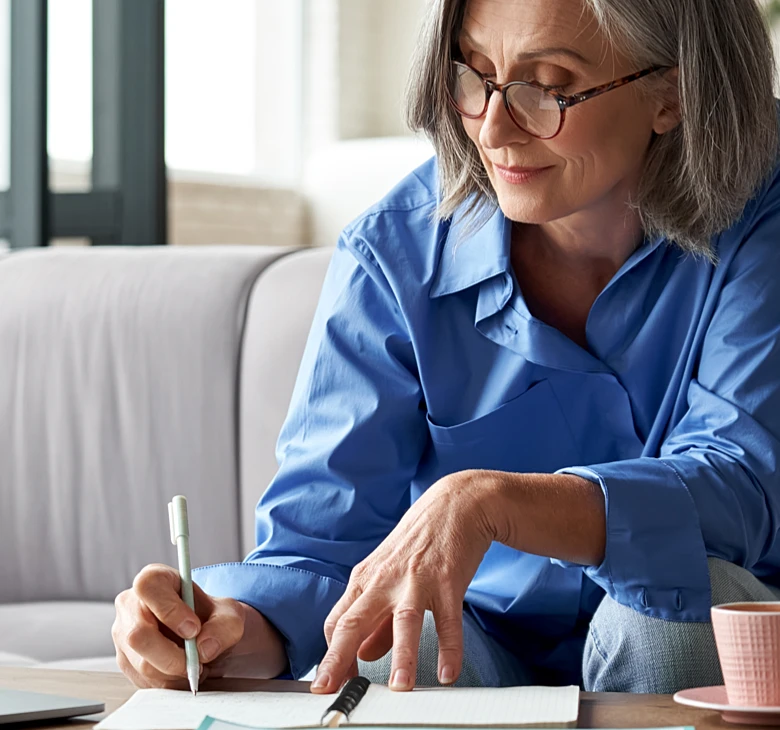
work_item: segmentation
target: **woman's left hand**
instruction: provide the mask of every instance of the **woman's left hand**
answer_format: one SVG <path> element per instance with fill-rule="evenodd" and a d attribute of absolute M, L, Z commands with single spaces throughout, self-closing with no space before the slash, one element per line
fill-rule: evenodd
<path fill-rule="evenodd" d="M 329 648 L 319 667 L 312 691 L 322 693 L 336 692 L 346 679 L 357 674 L 357 658 L 374 662 L 393 648 L 390 684 L 391 689 L 412 689 L 415 683 L 418 649 L 425 611 L 432 610 L 439 641 L 438 678 L 444 685 L 454 682 L 460 673 L 463 652 L 462 608 L 466 590 L 493 539 L 494 532 L 484 508 L 489 490 L 484 487 L 496 478 L 496 473 L 471 470 L 450 475 L 433 484 L 410 508 L 395 528 L 375 551 L 353 569 L 346 591 L 325 620 L 325 633 Z"/>

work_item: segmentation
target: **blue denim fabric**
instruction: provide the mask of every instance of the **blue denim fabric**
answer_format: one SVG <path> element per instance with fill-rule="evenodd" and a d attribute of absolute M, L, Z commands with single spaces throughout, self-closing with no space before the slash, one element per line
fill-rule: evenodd
<path fill-rule="evenodd" d="M 592 619 L 583 657 L 583 682 L 586 690 L 604 692 L 610 691 L 666 694 L 692 687 L 719 685 L 723 682 L 711 623 L 689 623 L 668 621 L 643 615 L 606 597 Z M 780 596 L 780 590 L 762 583 L 748 571 L 733 564 L 717 559 L 708 559 L 712 590 L 712 605 L 744 601 L 776 601 Z"/>
<path fill-rule="evenodd" d="M 518 686 L 533 684 L 532 676 L 528 667 L 481 628 L 469 614 L 464 613 L 463 624 L 464 656 L 461 672 L 454 686 L 491 687 Z M 438 666 L 438 640 L 432 613 L 426 612 L 421 636 L 416 681 L 417 686 L 438 686 L 437 672 Z M 359 673 L 375 683 L 387 684 L 389 680 L 392 651 L 375 662 L 359 662 Z"/>

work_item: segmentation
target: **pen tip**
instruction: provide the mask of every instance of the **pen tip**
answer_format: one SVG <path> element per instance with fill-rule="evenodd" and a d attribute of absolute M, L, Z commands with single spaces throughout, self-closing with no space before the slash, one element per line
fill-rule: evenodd
<path fill-rule="evenodd" d="M 194 671 L 188 667 L 187 674 L 189 682 L 189 686 L 192 692 L 193 696 L 197 696 L 197 692 L 199 688 L 199 683 L 198 668 L 195 668 Z"/>

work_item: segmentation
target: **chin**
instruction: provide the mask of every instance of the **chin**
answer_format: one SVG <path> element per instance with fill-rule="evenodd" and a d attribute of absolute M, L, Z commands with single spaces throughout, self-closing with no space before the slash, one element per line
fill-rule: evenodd
<path fill-rule="evenodd" d="M 501 179 L 496 179 L 495 175 L 490 175 L 493 188 L 497 195 L 499 206 L 506 217 L 515 222 L 535 225 L 547 223 L 567 215 L 570 211 L 565 210 L 559 201 L 555 201 L 555 194 L 549 191 L 555 187 L 548 184 L 538 185 L 531 184 L 518 186 L 507 183 Z"/>
<path fill-rule="evenodd" d="M 533 225 L 537 225 L 547 223 L 558 218 L 562 217 L 559 211 L 554 210 L 553 207 L 543 201 L 537 200 L 518 200 L 516 195 L 511 197 L 499 195 L 498 197 L 499 205 L 504 215 L 511 221 Z"/>

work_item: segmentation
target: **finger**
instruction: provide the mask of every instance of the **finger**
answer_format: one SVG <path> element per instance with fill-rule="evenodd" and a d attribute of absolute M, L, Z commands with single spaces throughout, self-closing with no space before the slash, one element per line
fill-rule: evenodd
<path fill-rule="evenodd" d="M 438 671 L 439 681 L 443 684 L 452 684 L 460 674 L 463 655 L 463 619 L 461 602 L 448 602 L 434 607 L 433 611 L 439 646 Z"/>
<path fill-rule="evenodd" d="M 179 573 L 169 565 L 153 564 L 145 567 L 136 577 L 133 584 L 133 591 L 158 620 L 182 638 L 195 638 L 201 627 L 201 621 L 197 614 L 186 605 L 180 595 L 181 583 Z M 213 608 L 211 598 L 201 590 L 197 590 L 199 603 L 210 612 Z"/>
<path fill-rule="evenodd" d="M 128 657 L 142 656 L 138 652 L 144 652 L 144 647 L 148 641 L 155 642 L 163 641 L 163 653 L 170 651 L 178 645 L 160 634 L 161 629 L 167 631 L 143 604 L 133 590 L 126 590 L 119 594 L 115 600 L 116 616 L 111 628 L 111 633 L 117 652 L 117 660 L 125 663 L 126 668 L 133 664 Z M 133 678 L 133 671 L 127 674 Z M 163 666 L 169 666 L 166 660 Z M 159 647 L 154 651 L 159 651 Z"/>
<path fill-rule="evenodd" d="M 357 659 L 355 659 L 350 667 L 347 672 L 345 678 L 345 682 L 352 678 L 357 677 L 359 673 L 359 669 Z"/>
<path fill-rule="evenodd" d="M 125 653 L 127 660 L 135 673 L 147 684 L 148 688 L 188 689 L 188 680 L 184 678 L 180 677 L 171 676 L 161 672 L 138 653 L 129 648 L 125 648 Z"/>
<path fill-rule="evenodd" d="M 375 661 L 383 657 L 392 648 L 393 640 L 393 617 L 388 615 L 382 623 L 363 643 L 358 651 L 358 658 L 364 661 Z"/>
<path fill-rule="evenodd" d="M 138 673 L 135 668 L 129 660 L 125 652 L 118 648 L 116 649 L 116 658 L 117 664 L 123 674 L 129 678 L 136 687 L 143 689 L 151 688 L 151 683 Z"/>
<path fill-rule="evenodd" d="M 124 630 L 120 626 L 120 632 L 123 636 L 119 643 L 139 673 L 147 677 L 161 678 L 154 672 L 145 670 L 147 666 L 152 667 L 161 675 L 168 679 L 186 676 L 186 660 L 183 648 L 164 636 L 160 631 L 157 619 L 141 600 L 136 600 L 133 604 L 126 606 L 122 621 Z M 132 660 L 131 653 L 136 654 L 144 664 L 144 671 L 140 668 L 139 663 Z"/>
<path fill-rule="evenodd" d="M 312 691 L 319 693 L 335 692 L 339 689 L 350 667 L 356 659 L 358 650 L 363 642 L 377 627 L 391 609 L 382 598 L 374 598 L 365 593 L 340 617 L 333 630 L 328 650 L 319 666 L 317 675 L 311 686 Z"/>
<path fill-rule="evenodd" d="M 362 588 L 356 583 L 350 581 L 345 592 L 332 609 L 324 622 L 324 631 L 327 644 L 330 646 L 332 635 L 339 620 L 348 609 L 359 599 L 362 594 Z"/>
<path fill-rule="evenodd" d="M 408 690 L 413 688 L 415 684 L 419 645 L 425 610 L 419 601 L 411 600 L 404 603 L 395 610 L 393 617 L 393 641 L 392 666 L 389 685 L 392 690 Z"/>
<path fill-rule="evenodd" d="M 230 600 L 214 600 L 214 607 L 210 616 L 203 624 L 197 640 L 198 655 L 202 663 L 207 663 L 219 658 L 221 654 L 233 648 L 243 638 L 244 628 L 243 618 L 237 611 L 237 602 Z"/>

